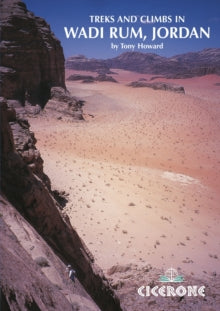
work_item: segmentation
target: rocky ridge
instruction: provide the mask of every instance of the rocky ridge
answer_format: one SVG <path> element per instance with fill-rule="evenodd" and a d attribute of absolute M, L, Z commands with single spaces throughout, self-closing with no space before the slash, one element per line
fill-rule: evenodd
<path fill-rule="evenodd" d="M 145 82 L 138 80 L 140 81 L 135 81 L 128 84 L 128 86 L 136 88 L 141 87 L 147 87 L 151 88 L 155 90 L 159 90 L 170 91 L 178 93 L 185 93 L 184 87 L 182 86 L 171 83 L 161 82 Z"/>
<path fill-rule="evenodd" d="M 80 80 L 84 83 L 91 83 L 96 81 L 101 82 L 112 82 L 117 83 L 117 80 L 113 78 L 113 77 L 103 73 L 96 76 L 84 75 L 74 74 L 70 75 L 67 79 L 69 81 L 80 81 Z"/>
<path fill-rule="evenodd" d="M 98 59 L 93 58 L 91 59 L 86 58 L 84 55 L 76 55 L 71 57 L 70 57 L 66 60 L 65 65 L 66 68 L 68 69 L 83 70 L 95 72 L 99 73 L 103 73 L 108 74 L 106 73 L 111 73 L 108 65 L 101 59 L 100 60 Z"/>
<path fill-rule="evenodd" d="M 65 65 L 67 69 L 84 70 L 89 71 L 91 66 L 95 72 L 101 65 L 106 68 L 106 72 L 110 71 L 110 68 L 127 70 L 141 73 L 150 74 L 162 75 L 167 78 L 190 78 L 196 76 L 202 76 L 208 74 L 216 74 L 220 75 L 220 63 L 219 65 L 220 52 L 220 48 L 211 48 L 196 52 L 191 52 L 167 58 L 152 53 L 130 52 L 125 52 L 114 58 L 104 60 L 98 60 L 98 67 L 96 67 L 96 60 L 83 57 L 83 62 L 79 62 L 76 57 L 67 58 Z"/>

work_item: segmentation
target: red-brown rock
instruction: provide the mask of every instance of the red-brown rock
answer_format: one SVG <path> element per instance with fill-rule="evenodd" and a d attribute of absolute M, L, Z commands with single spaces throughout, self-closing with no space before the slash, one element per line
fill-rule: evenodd
<path fill-rule="evenodd" d="M 18 0 L 2 0 L 0 4 L 1 34 L 1 86 L 2 96 L 11 99 L 19 99 L 23 105 L 26 101 L 33 105 L 39 104 L 43 108 L 50 96 L 50 88 L 53 86 L 60 86 L 65 88 L 64 73 L 64 57 L 62 48 L 59 41 L 51 31 L 50 27 L 42 18 L 33 16 L 35 15 L 28 11 L 24 3 Z"/>

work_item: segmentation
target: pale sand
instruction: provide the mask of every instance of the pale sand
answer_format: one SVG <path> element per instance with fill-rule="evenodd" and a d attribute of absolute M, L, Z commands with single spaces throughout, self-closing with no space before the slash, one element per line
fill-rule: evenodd
<path fill-rule="evenodd" d="M 64 210 L 70 217 L 72 223 L 94 255 L 98 264 L 105 270 L 115 264 L 137 263 L 138 264 L 149 263 L 158 268 L 180 267 L 185 271 L 203 276 L 219 269 L 219 252 L 220 152 L 220 101 L 219 86 L 214 86 L 215 82 L 220 82 L 220 78 L 214 75 L 184 80 L 168 81 L 183 85 L 186 89 L 186 95 L 143 88 L 134 89 L 126 86 L 126 83 L 148 76 L 117 70 L 120 75 L 113 75 L 121 84 L 102 82 L 103 83 L 86 84 L 79 82 L 67 82 L 67 86 L 71 93 L 86 100 L 84 108 L 86 122 L 66 122 L 44 118 L 30 119 L 31 127 L 38 140 L 37 145 L 44 160 L 45 171 L 51 179 L 53 188 L 68 191 L 70 200 Z M 198 90 L 202 87 L 202 93 Z"/>

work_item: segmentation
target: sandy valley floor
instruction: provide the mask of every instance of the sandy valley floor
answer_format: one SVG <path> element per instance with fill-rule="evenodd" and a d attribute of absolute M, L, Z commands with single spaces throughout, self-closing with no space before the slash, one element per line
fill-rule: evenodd
<path fill-rule="evenodd" d="M 136 263 L 141 265 L 149 263 L 158 268 L 166 269 L 171 266 L 201 276 L 219 269 L 220 230 L 219 214 L 220 194 L 220 89 L 215 83 L 220 82 L 220 78 L 215 75 L 176 81 L 176 83 L 185 86 L 186 95 L 163 91 L 157 91 L 147 88 L 129 88 L 126 83 L 149 76 L 117 70 L 118 74 L 114 76 L 120 83 L 101 82 L 95 83 L 67 82 L 68 89 L 75 96 L 82 98 L 86 101 L 83 109 L 86 121 L 74 122 L 67 122 L 46 117 L 30 118 L 30 124 L 38 141 L 37 145 L 44 160 L 45 171 L 51 179 L 54 189 L 63 190 L 69 193 L 69 201 L 65 209 L 75 227 L 94 255 L 98 263 L 103 269 L 107 269 L 117 263 L 123 264 Z"/>

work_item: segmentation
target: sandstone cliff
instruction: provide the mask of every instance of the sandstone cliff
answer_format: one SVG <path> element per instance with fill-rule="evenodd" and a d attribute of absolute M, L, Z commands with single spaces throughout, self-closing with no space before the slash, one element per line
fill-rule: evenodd
<path fill-rule="evenodd" d="M 68 278 L 64 264 L 42 238 L 24 218 L 8 201 L 4 196 L 0 195 L 1 208 L 0 231 L 1 238 L 0 242 L 1 260 L 0 270 L 1 278 L 1 310 L 7 311 L 30 310 L 41 311 L 57 310 L 74 311 L 78 310 L 85 311 L 98 311 L 100 310 L 78 281 L 73 284 Z"/>
<path fill-rule="evenodd" d="M 43 161 L 35 145 L 36 141 L 34 134 L 30 132 L 29 124 L 25 117 L 28 109 L 32 112 L 37 113 L 39 109 L 44 107 L 51 95 L 55 103 L 59 104 L 71 114 L 79 117 L 82 103 L 68 95 L 65 89 L 64 76 L 64 61 L 62 49 L 59 42 L 51 32 L 48 24 L 42 19 L 29 12 L 21 1 L 15 0 L 0 0 L 1 24 L 1 93 L 6 99 L 0 98 L 1 116 L 1 210 L 0 219 L 1 241 L 1 277 L 0 282 L 2 295 L 1 306 L 4 310 L 98 310 L 121 310 L 119 301 L 102 272 L 95 264 L 93 257 L 69 222 L 68 218 L 60 212 L 61 207 L 54 198 L 50 188 L 50 181 L 43 171 Z M 67 286 L 63 273 L 68 262 L 77 270 L 77 278 L 76 287 Z M 39 241 L 45 252 L 37 252 L 43 256 L 39 259 L 33 251 Z M 43 271 L 45 262 L 53 269 L 52 278 L 49 277 L 47 271 Z M 58 283 L 54 279 L 61 279 Z M 34 105 L 34 110 L 30 109 Z"/>
<path fill-rule="evenodd" d="M 1 111 L 1 191 L 4 196 L 18 211 L 36 230 L 45 240 L 55 252 L 60 257 L 64 263 L 71 263 L 77 272 L 77 277 L 94 300 L 99 305 L 102 310 L 121 310 L 119 302 L 102 272 L 95 264 L 93 257 L 84 244 L 74 229 L 70 225 L 68 217 L 61 215 L 59 211 L 60 207 L 53 197 L 48 188 L 48 186 L 41 177 L 44 171 L 40 169 L 35 172 L 33 168 L 34 160 L 29 164 L 26 158 L 26 152 L 24 157 L 22 157 L 23 153 L 15 149 L 14 138 L 18 134 L 16 126 L 21 121 L 15 117 L 15 112 L 12 107 L 9 110 L 6 101 L 2 97 L 0 101 Z M 7 249 L 3 248 L 1 252 L 1 266 L 10 265 L 9 281 L 12 277 L 16 264 L 12 261 L 3 262 L 7 255 Z M 5 284 L 1 279 L 1 286 L 3 293 L 6 297 L 7 302 L 10 306 L 11 299 L 10 282 L 5 281 Z M 27 138 L 22 130 L 22 140 L 28 140 L 32 136 L 32 142 L 28 144 L 34 155 L 37 151 L 34 145 L 35 140 L 34 136 L 30 134 L 26 127 Z M 23 295 L 22 301 L 26 301 L 24 298 L 30 294 L 27 286 L 27 293 L 20 288 L 20 292 L 14 293 L 16 303 L 19 305 L 19 300 L 15 297 Z M 22 260 L 25 266 L 25 256 Z M 16 140 L 17 147 L 21 146 Z M 9 203 L 3 203 L 4 207 Z M 37 277 L 34 282 L 38 283 Z M 4 215 L 3 211 L 0 216 Z M 57 302 L 53 301 L 54 305 Z M 40 308 L 38 310 L 45 310 Z"/>
<path fill-rule="evenodd" d="M 33 105 L 39 104 L 43 108 L 50 96 L 50 88 L 53 86 L 60 86 L 65 88 L 64 71 L 64 60 L 63 51 L 60 43 L 52 33 L 49 26 L 44 19 L 37 17 L 32 13 L 27 10 L 25 4 L 18 0 L 1 0 L 0 4 L 1 20 L 1 43 L 0 47 L 1 51 L 1 84 L 2 96 L 11 99 L 19 99 L 23 105 L 25 101 Z"/>

